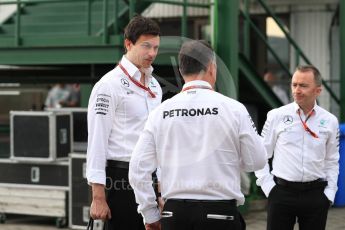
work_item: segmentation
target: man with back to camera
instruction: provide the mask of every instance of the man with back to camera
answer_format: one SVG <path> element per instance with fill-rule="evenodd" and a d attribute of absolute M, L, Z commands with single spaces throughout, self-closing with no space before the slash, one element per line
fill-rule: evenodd
<path fill-rule="evenodd" d="M 320 94 L 322 81 L 320 73 L 313 65 L 298 66 L 292 78 L 291 87 L 294 102 L 271 111 L 267 115 L 267 119 L 262 132 L 267 153 L 269 158 L 273 157 L 272 168 L 270 173 L 268 163 L 263 170 L 254 172 L 258 178 L 257 183 L 261 187 L 268 199 L 268 210 L 267 230 L 293 230 L 297 219 L 300 230 L 325 230 L 328 210 L 333 201 L 337 188 L 337 181 L 339 170 L 339 127 L 337 118 L 316 104 L 316 99 Z"/>
<path fill-rule="evenodd" d="M 184 43 L 179 54 L 179 69 L 185 82 L 181 93 L 167 100 L 150 113 L 148 120 L 135 148 L 130 162 L 129 179 L 135 193 L 136 200 L 139 205 L 138 210 L 143 216 L 147 229 L 180 230 L 196 229 L 200 230 L 235 229 L 245 229 L 245 224 L 236 206 L 244 203 L 244 197 L 240 189 L 240 170 L 251 171 L 261 169 L 265 164 L 266 156 L 264 146 L 246 109 L 241 103 L 215 92 L 213 88 L 215 84 L 217 67 L 214 52 L 207 42 L 193 40 Z M 162 197 L 166 200 L 161 216 L 158 209 L 152 184 L 151 174 L 157 167 L 160 168 L 160 186 Z"/>
<path fill-rule="evenodd" d="M 90 212 L 92 218 L 106 221 L 106 229 L 111 230 L 117 229 L 128 230 L 144 229 L 142 217 L 138 214 L 133 191 L 128 182 L 128 169 L 132 151 L 147 118 L 149 112 L 161 103 L 162 91 L 160 86 L 156 79 L 152 77 L 153 69 L 151 65 L 157 54 L 160 41 L 160 28 L 153 20 L 140 16 L 136 16 L 127 25 L 124 33 L 126 54 L 124 55 L 116 68 L 107 73 L 94 87 L 91 94 L 88 109 L 88 138 L 87 161 L 87 176 L 88 182 L 92 187 L 92 201 Z M 105 187 L 107 191 L 106 197 Z"/>

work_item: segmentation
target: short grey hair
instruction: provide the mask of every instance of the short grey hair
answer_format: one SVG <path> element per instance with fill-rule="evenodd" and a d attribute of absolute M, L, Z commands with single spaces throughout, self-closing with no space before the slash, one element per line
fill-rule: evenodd
<path fill-rule="evenodd" d="M 211 46 L 207 41 L 203 40 L 188 40 L 190 41 L 184 42 L 180 50 L 178 58 L 179 64 L 179 69 L 182 75 L 183 76 L 191 74 L 197 74 L 201 72 L 206 70 L 209 63 L 211 62 L 215 62 L 216 59 L 215 54 Z"/>
<path fill-rule="evenodd" d="M 314 80 L 317 86 L 321 86 L 322 84 L 322 78 L 320 72 L 315 66 L 311 65 L 301 65 L 296 68 L 296 71 L 303 72 L 309 72 L 309 71 L 313 72 L 314 78 Z"/>

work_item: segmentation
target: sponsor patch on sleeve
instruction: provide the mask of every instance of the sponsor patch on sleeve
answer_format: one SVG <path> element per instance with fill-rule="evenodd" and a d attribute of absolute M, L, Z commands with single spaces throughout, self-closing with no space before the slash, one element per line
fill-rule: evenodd
<path fill-rule="evenodd" d="M 98 94 L 96 100 L 95 106 L 94 109 L 97 115 L 98 114 L 103 115 L 107 115 L 109 110 L 110 100 L 110 95 L 104 94 Z"/>

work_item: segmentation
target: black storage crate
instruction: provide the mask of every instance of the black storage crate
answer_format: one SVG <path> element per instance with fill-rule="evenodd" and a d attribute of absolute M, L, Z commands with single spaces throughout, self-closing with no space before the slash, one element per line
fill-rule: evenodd
<path fill-rule="evenodd" d="M 71 152 L 72 142 L 71 125 L 72 127 L 71 117 L 70 113 L 51 112 L 43 111 L 45 112 L 37 111 L 11 111 L 10 115 L 11 157 L 12 159 L 24 161 L 55 161 L 56 159 L 67 158 L 69 153 Z"/>
<path fill-rule="evenodd" d="M 47 111 L 59 112 L 63 112 L 70 113 L 72 117 L 72 152 L 77 153 L 86 153 L 87 147 L 88 132 L 87 127 L 87 108 L 71 107 L 69 108 L 47 108 Z"/>
<path fill-rule="evenodd" d="M 55 217 L 57 227 L 63 227 L 67 225 L 68 209 L 68 200 L 69 182 L 68 178 L 69 168 L 69 161 L 45 162 L 19 162 L 9 159 L 2 159 L 0 162 L 0 194 L 2 198 L 0 201 L 0 206 L 2 221 L 5 221 L 6 214 L 10 214 L 33 215 L 40 216 Z"/>
<path fill-rule="evenodd" d="M 70 180 L 70 186 L 69 207 L 70 209 L 69 214 L 70 228 L 75 229 L 84 229 L 88 222 L 89 218 L 89 213 L 90 205 L 92 200 L 90 187 L 87 183 L 86 174 L 86 154 L 79 153 L 79 154 L 74 153 L 70 155 L 70 174 L 69 172 Z"/>
<path fill-rule="evenodd" d="M 22 162 L 15 162 L 8 160 L 9 161 L 2 160 L 0 163 L 0 183 L 18 185 L 30 185 L 53 186 L 64 187 L 68 190 L 68 163 L 66 162 L 47 163 L 41 162 L 42 163 Z"/>

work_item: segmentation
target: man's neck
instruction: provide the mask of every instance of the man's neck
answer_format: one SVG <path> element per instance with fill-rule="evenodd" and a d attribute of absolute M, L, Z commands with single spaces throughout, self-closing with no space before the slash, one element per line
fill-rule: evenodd
<path fill-rule="evenodd" d="M 133 57 L 132 59 L 132 56 L 128 54 L 125 54 L 125 56 L 127 59 L 129 61 L 134 65 L 141 71 L 141 69 L 142 67 L 135 62 L 134 59 Z"/>
<path fill-rule="evenodd" d="M 211 82 L 207 81 L 207 78 L 206 80 L 204 74 L 190 74 L 192 75 L 187 75 L 183 77 L 183 78 L 186 84 L 187 83 L 193 81 L 199 80 L 208 82 L 209 83 Z"/>
<path fill-rule="evenodd" d="M 305 106 L 301 107 L 303 106 L 299 106 L 302 111 L 303 111 L 304 115 L 306 115 L 310 113 L 313 109 L 314 107 L 314 103 L 313 105 Z"/>
<path fill-rule="evenodd" d="M 145 77 L 145 73 L 143 72 L 139 69 L 139 70 L 141 74 L 140 81 L 142 85 L 146 86 L 146 85 L 145 82 L 146 84 Z"/>
<path fill-rule="evenodd" d="M 133 60 L 133 59 L 130 55 L 126 54 L 125 57 L 134 65 L 138 68 L 141 74 L 141 75 L 140 79 L 139 79 L 142 84 L 145 85 L 146 81 L 145 80 L 145 74 L 144 70 L 141 66 L 136 64 Z"/>

